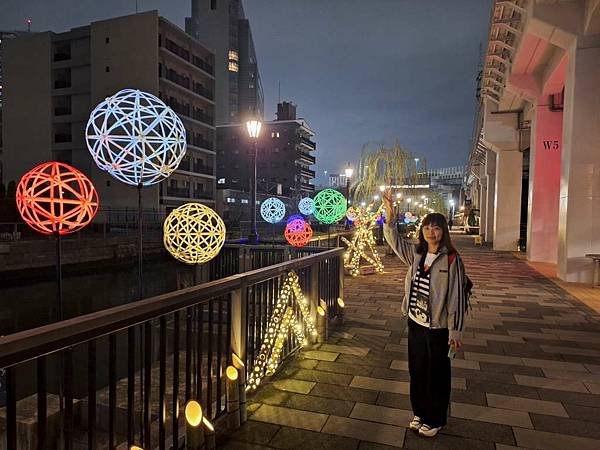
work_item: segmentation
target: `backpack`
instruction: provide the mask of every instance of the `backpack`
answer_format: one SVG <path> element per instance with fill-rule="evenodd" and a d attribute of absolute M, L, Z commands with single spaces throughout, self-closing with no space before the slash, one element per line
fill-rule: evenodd
<path fill-rule="evenodd" d="M 466 303 L 465 313 L 468 313 L 471 309 L 470 298 L 472 294 L 473 283 L 465 272 L 465 280 L 463 284 L 463 293 Z M 457 257 L 457 253 L 453 252 L 448 255 L 448 267 L 450 267 Z"/>

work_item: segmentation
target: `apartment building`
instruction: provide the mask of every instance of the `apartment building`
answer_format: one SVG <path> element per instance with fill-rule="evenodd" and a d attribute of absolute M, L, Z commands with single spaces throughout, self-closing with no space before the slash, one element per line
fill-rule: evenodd
<path fill-rule="evenodd" d="M 96 167 L 86 147 L 84 135 L 89 113 L 101 100 L 123 88 L 135 88 L 157 95 L 179 115 L 187 131 L 188 151 L 178 170 L 160 185 L 144 188 L 144 207 L 166 211 L 191 200 L 214 205 L 215 181 L 215 99 L 214 52 L 159 15 L 156 10 L 96 22 L 62 33 L 32 33 L 10 40 L 4 48 L 4 125 L 3 129 L 5 180 L 18 180 L 23 173 L 38 163 L 52 159 L 70 163 L 90 176 L 99 192 L 103 207 L 118 208 L 136 207 L 137 191 L 120 183 Z"/>

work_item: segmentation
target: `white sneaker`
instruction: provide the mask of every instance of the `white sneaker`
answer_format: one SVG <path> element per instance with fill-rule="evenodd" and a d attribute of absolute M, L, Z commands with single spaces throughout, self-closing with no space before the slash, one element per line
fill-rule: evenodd
<path fill-rule="evenodd" d="M 413 431 L 419 431 L 419 430 L 423 424 L 421 418 L 417 416 L 414 416 L 412 420 L 410 421 L 409 425 L 409 429 Z"/>
<path fill-rule="evenodd" d="M 422 424 L 418 431 L 420 436 L 429 437 L 433 437 L 437 435 L 438 433 L 442 428 L 443 427 L 439 427 L 433 428 L 428 425 L 424 424 Z"/>

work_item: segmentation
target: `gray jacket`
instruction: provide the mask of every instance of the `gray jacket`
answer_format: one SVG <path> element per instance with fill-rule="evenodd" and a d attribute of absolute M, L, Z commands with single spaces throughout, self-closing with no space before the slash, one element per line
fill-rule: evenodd
<path fill-rule="evenodd" d="M 464 293 L 465 277 L 464 265 L 458 254 L 449 267 L 448 250 L 443 246 L 439 251 L 440 255 L 435 260 L 430 268 L 430 277 L 429 296 L 431 316 L 430 328 L 449 328 L 449 338 L 461 340 L 464 327 L 464 320 L 467 307 L 467 299 Z M 384 227 L 384 235 L 388 243 L 405 265 L 409 267 L 405 279 L 404 297 L 400 309 L 405 316 L 408 312 L 408 305 L 412 283 L 416 275 L 421 256 L 416 253 L 416 246 L 414 242 L 399 235 L 395 225 L 390 226 L 386 223 Z"/>

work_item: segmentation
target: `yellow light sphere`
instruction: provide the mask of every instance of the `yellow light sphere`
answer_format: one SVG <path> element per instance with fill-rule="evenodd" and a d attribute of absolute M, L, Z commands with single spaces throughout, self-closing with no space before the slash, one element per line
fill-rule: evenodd
<path fill-rule="evenodd" d="M 166 249 L 178 260 L 188 264 L 198 264 L 207 262 L 217 256 L 225 241 L 225 224 L 218 214 L 208 206 L 198 203 L 187 203 L 173 210 L 165 220 L 163 228 L 164 233 L 163 240 Z"/>

